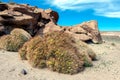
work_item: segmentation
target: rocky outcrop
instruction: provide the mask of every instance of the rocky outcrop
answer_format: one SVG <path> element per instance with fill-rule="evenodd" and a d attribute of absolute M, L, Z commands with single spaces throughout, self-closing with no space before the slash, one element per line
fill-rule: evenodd
<path fill-rule="evenodd" d="M 63 27 L 63 30 L 68 33 L 70 33 L 74 38 L 75 36 L 75 39 L 84 41 L 88 41 L 92 40 L 93 43 L 102 43 L 102 39 L 100 33 L 98 29 L 98 26 L 97 21 L 92 20 L 90 21 L 81 23 L 83 24 L 74 25 L 76 26 L 67 27 Z"/>
<path fill-rule="evenodd" d="M 84 23 L 73 26 L 66 27 L 57 25 L 57 20 L 58 22 L 59 17 L 58 13 L 50 9 L 48 9 L 44 10 L 39 8 L 30 6 L 26 4 L 2 4 L 4 3 L 0 4 L 0 36 L 7 34 L 8 34 L 15 28 L 21 28 L 25 30 L 31 34 L 32 36 L 39 35 L 44 35 L 44 33 L 55 31 L 62 31 L 71 34 L 76 40 L 89 41 L 91 40 L 94 43 L 101 43 L 102 41 L 100 33 L 98 29 L 97 21 L 92 20 L 94 21 L 84 22 Z"/>
<path fill-rule="evenodd" d="M 3 32 L 3 28 L 1 26 L 2 25 L 4 26 L 4 33 L 6 34 L 10 33 L 11 30 L 15 28 L 22 28 L 26 30 L 32 34 L 30 35 L 34 35 L 37 32 L 40 27 L 45 26 L 48 22 L 52 22 L 56 24 L 58 20 L 59 17 L 57 12 L 53 11 L 50 9 L 45 10 L 36 8 L 37 7 L 32 7 L 28 5 L 24 4 L 13 4 L 15 5 L 9 4 L 0 4 L 0 23 L 1 23 L 0 27 L 0 33 L 2 33 Z M 1 29 L 2 28 L 2 31 Z"/>

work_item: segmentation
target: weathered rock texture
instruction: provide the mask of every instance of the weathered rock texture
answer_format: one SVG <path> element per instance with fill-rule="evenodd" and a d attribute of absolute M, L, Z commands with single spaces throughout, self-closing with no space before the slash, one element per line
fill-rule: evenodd
<path fill-rule="evenodd" d="M 22 28 L 26 30 L 30 33 L 32 34 L 30 35 L 35 35 L 35 34 L 40 28 L 45 26 L 48 22 L 52 22 L 56 24 L 56 21 L 57 23 L 59 17 L 57 12 L 53 11 L 50 9 L 45 10 L 34 7 L 28 6 L 29 5 L 17 4 L 12 5 L 10 4 L 0 4 L 0 24 L 1 22 L 0 27 L 0 32 L 2 36 L 2 33 L 6 34 L 10 33 L 10 32 L 12 29 L 17 27 L 18 28 Z"/>
<path fill-rule="evenodd" d="M 92 40 L 93 43 L 102 43 L 102 39 L 100 33 L 98 29 L 97 21 L 93 20 L 86 22 L 81 23 L 83 24 L 74 25 L 76 26 L 67 27 L 63 27 L 63 30 L 67 32 L 68 33 L 69 33 L 74 37 L 76 37 L 74 38 L 78 40 L 87 41 Z"/>
<path fill-rule="evenodd" d="M 68 33 L 72 35 L 75 39 L 85 41 L 90 41 L 90 40 L 95 43 L 101 43 L 102 41 L 99 30 L 98 29 L 97 21 L 93 21 L 85 22 L 84 23 L 69 27 L 59 27 L 61 26 L 57 25 L 57 22 L 59 18 L 59 17 L 58 13 L 50 9 L 45 10 L 38 8 L 34 7 L 24 4 L 2 4 L 4 3 L 0 4 L 0 36 L 7 34 L 8 34 L 15 28 L 21 28 L 25 30 L 31 34 L 33 36 L 37 35 L 41 35 L 41 36 L 48 32 L 53 31 L 63 31 Z"/>

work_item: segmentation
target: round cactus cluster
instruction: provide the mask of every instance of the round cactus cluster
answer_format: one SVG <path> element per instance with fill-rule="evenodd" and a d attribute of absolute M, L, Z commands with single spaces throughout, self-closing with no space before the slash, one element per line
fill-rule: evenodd
<path fill-rule="evenodd" d="M 3 49 L 7 50 L 8 51 L 18 51 L 19 48 L 22 47 L 23 44 L 31 38 L 31 35 L 24 30 L 22 29 L 17 28 L 13 30 L 12 30 L 10 34 L 2 36 L 0 39 L 0 48 Z"/>
<path fill-rule="evenodd" d="M 84 42 L 80 41 L 79 42 L 77 41 L 68 34 L 64 32 L 49 32 L 51 33 L 46 33 L 43 37 L 37 36 L 33 38 L 24 44 L 22 48 L 20 48 L 19 52 L 20 58 L 24 60 L 28 60 L 30 64 L 34 67 L 41 68 L 47 68 L 53 71 L 56 71 L 60 73 L 69 74 L 74 74 L 79 72 L 83 70 L 85 66 L 92 66 L 92 59 L 93 61 L 96 57 L 95 53 L 87 46 Z"/>

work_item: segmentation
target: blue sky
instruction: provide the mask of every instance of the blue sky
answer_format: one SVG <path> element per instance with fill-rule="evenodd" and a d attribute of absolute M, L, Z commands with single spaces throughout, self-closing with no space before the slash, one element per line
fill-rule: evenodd
<path fill-rule="evenodd" d="M 101 32 L 102 31 L 120 31 L 120 5 L 119 7 L 120 3 L 120 0 L 8 0 L 10 1 L 12 1 L 18 3 L 25 3 L 29 4 L 33 6 L 39 6 L 37 7 L 45 9 L 50 8 L 58 12 L 60 17 L 58 23 L 59 25 L 64 26 L 69 26 L 81 23 L 85 21 L 93 20 L 97 20 L 98 22 L 98 26 Z M 2 0 L 3 2 L 7 2 L 9 1 L 7 0 Z"/>

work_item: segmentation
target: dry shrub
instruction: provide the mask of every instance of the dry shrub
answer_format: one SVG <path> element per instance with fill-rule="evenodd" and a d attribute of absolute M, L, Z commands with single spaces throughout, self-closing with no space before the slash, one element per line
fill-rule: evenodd
<path fill-rule="evenodd" d="M 9 43 L 11 40 L 12 36 L 10 35 L 5 35 L 1 37 L 0 38 L 0 48 L 3 49 L 7 50 L 7 48 L 9 44 Z"/>
<path fill-rule="evenodd" d="M 24 43 L 23 47 L 21 47 L 18 51 L 21 59 L 23 60 L 27 60 L 26 56 L 27 50 L 28 45 L 27 47 L 28 42 Z"/>
<path fill-rule="evenodd" d="M 1 37 L 0 40 L 1 44 L 0 42 L 0 48 L 4 49 L 8 51 L 18 51 L 19 48 L 22 47 L 22 46 L 25 42 L 31 38 L 30 34 L 29 37 L 28 36 L 29 33 L 28 33 L 25 31 L 21 29 L 14 29 L 11 33 L 10 35 L 6 35 Z"/>
<path fill-rule="evenodd" d="M 27 58 L 26 53 L 27 55 L 31 54 L 32 50 L 34 50 L 36 45 L 40 42 L 41 38 L 40 36 L 35 36 L 37 37 L 34 37 L 28 41 L 23 45 L 24 46 L 20 48 L 19 51 L 20 56 L 22 60 L 27 60 Z M 28 56 L 28 58 L 29 58 L 29 57 Z"/>
<path fill-rule="evenodd" d="M 69 34 L 62 32 L 52 32 L 50 33 L 46 33 L 43 37 L 37 36 L 33 38 L 29 41 L 23 45 L 23 46 L 19 51 L 19 53 L 22 59 L 28 59 L 29 63 L 34 67 L 41 68 L 46 68 L 46 67 L 53 71 L 56 71 L 60 73 L 70 74 L 74 74 L 79 72 L 83 70 L 84 69 L 84 65 L 86 66 L 90 66 L 92 63 L 91 51 L 90 53 L 86 50 L 89 49 L 83 42 L 76 42 Z"/>
<path fill-rule="evenodd" d="M 21 39 L 25 41 L 29 40 L 31 37 L 31 36 L 28 32 L 24 30 L 19 28 L 17 28 L 13 29 L 10 33 L 12 35 Z"/>
<path fill-rule="evenodd" d="M 44 68 L 46 64 L 45 63 L 45 59 L 44 50 L 45 48 L 43 42 L 44 42 L 42 38 L 39 36 L 37 36 L 33 38 L 24 44 L 22 48 L 19 49 L 19 52 L 21 59 L 26 60 L 26 59 L 30 61 L 29 62 L 33 67 Z"/>
<path fill-rule="evenodd" d="M 56 71 L 62 73 L 69 74 L 73 74 L 78 72 L 82 70 L 83 70 L 83 62 L 81 58 L 80 60 L 79 56 L 78 58 L 76 54 L 79 54 L 76 47 L 72 44 L 75 44 L 75 42 L 73 38 L 69 35 L 67 33 L 59 32 L 56 32 L 52 33 L 47 33 L 44 37 L 45 40 L 47 45 L 48 45 L 48 50 L 47 48 L 48 52 L 47 57 L 48 61 L 47 59 L 47 64 L 48 68 L 49 68 L 54 71 Z M 78 55 L 81 56 L 83 55 Z"/>
<path fill-rule="evenodd" d="M 84 55 L 83 57 L 82 57 L 84 62 L 84 66 L 87 67 L 93 66 L 92 61 L 92 60 L 96 60 L 96 55 L 94 51 L 89 47 L 88 46 L 87 44 L 81 41 L 77 41 L 75 45 L 76 46 L 77 46 L 78 49 L 80 53 Z M 77 44 L 78 45 L 76 45 L 76 44 Z"/>

